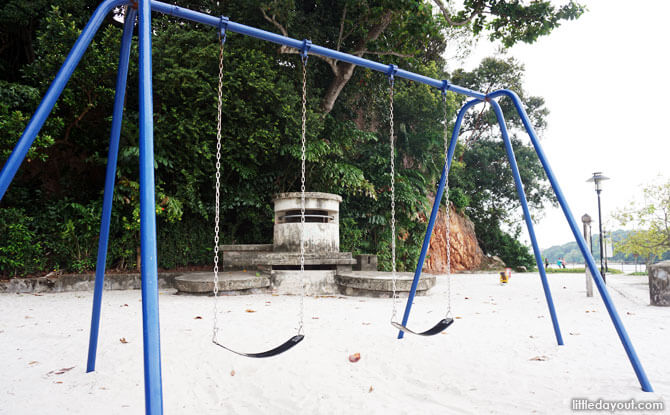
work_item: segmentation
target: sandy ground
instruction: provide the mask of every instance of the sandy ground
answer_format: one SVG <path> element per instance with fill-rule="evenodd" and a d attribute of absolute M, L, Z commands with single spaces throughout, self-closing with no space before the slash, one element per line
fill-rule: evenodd
<path fill-rule="evenodd" d="M 460 274 L 452 276 L 453 308 L 457 321 L 442 334 L 428 338 L 409 336 L 399 342 L 390 323 L 391 300 L 349 297 L 305 299 L 305 340 L 289 352 L 271 359 L 251 359 L 237 356 L 211 344 L 213 298 L 174 295 L 172 290 L 160 292 L 163 387 L 166 414 L 469 414 L 570 413 L 571 398 L 626 400 L 662 400 L 670 404 L 670 308 L 649 307 L 644 284 L 646 277 L 609 276 L 612 296 L 656 392 L 643 393 L 599 296 L 586 298 L 583 275 L 550 275 L 550 281 L 566 346 L 557 347 L 538 274 L 515 274 L 507 286 L 499 286 L 497 275 Z M 0 381 L 0 414 L 138 414 L 144 411 L 140 291 L 111 291 L 104 294 L 101 333 L 96 372 L 85 374 L 92 292 L 33 295 L 0 294 L 0 355 L 4 364 Z M 277 345 L 295 334 L 299 298 L 289 296 L 251 295 L 220 299 L 222 340 L 243 351 L 259 351 Z M 429 327 L 442 317 L 446 308 L 447 282 L 441 277 L 429 296 L 416 298 L 410 326 L 420 329 Z M 361 353 L 358 363 L 348 362 L 349 354 Z"/>

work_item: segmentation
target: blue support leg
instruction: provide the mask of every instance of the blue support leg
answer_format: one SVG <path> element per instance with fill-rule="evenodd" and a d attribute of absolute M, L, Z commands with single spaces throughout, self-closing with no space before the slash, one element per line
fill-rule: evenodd
<path fill-rule="evenodd" d="M 146 414 L 158 415 L 163 413 L 160 345 L 159 312 L 157 272 L 157 255 L 156 228 L 153 129 L 152 77 L 151 44 L 151 10 L 149 0 L 139 0 L 138 4 L 139 26 L 139 80 L 140 109 L 139 120 L 140 186 L 140 218 L 142 301 L 144 361 L 145 405 Z"/>
<path fill-rule="evenodd" d="M 406 327 L 416 291 L 429 246 L 434 226 L 442 199 L 447 177 L 455 149 L 459 134 L 463 118 L 469 108 L 482 101 L 475 99 L 466 103 L 460 110 L 455 123 L 449 146 L 447 158 L 439 183 L 431 213 L 427 229 L 425 234 L 421 252 L 419 258 L 403 316 L 402 325 Z M 397 339 L 402 339 L 405 333 L 400 329 Z"/>
<path fill-rule="evenodd" d="M 501 90 L 490 94 L 489 97 L 507 96 L 511 98 L 528 134 L 550 182 L 572 232 L 589 269 L 617 333 L 636 374 L 643 391 L 653 392 L 653 389 L 620 318 L 598 269 L 570 209 L 542 148 L 519 98 L 512 90 Z"/>
<path fill-rule="evenodd" d="M 118 69 L 108 156 L 100 231 L 98 246 L 98 254 L 96 266 L 96 273 L 87 364 L 87 373 L 95 370 L 100 318 L 101 303 L 104 284 L 104 280 L 109 233 L 117 160 L 122 122 L 129 61 L 133 30 L 137 12 L 132 8 L 128 8 L 122 36 Z"/>
<path fill-rule="evenodd" d="M 128 0 L 107 0 L 100 4 L 78 38 L 54 79 L 9 157 L 0 173 L 0 201 L 5 193 L 38 133 L 41 129 L 61 93 L 91 41 L 97 31 L 109 12 L 114 8 L 128 3 Z"/>
<path fill-rule="evenodd" d="M 496 101 L 490 99 L 490 103 L 497 117 L 508 158 L 523 211 L 524 217 L 533 249 L 534 255 L 539 272 L 545 296 L 549 310 L 558 346 L 564 344 L 558 321 L 556 312 L 545 269 L 542 262 L 541 252 L 538 245 L 521 178 L 513 149 L 508 133 L 503 113 L 499 105 Z"/>

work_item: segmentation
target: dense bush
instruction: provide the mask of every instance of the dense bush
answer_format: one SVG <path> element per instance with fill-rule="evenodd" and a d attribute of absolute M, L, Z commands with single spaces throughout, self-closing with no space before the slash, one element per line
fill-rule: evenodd
<path fill-rule="evenodd" d="M 93 269 L 96 261 L 100 214 L 120 36 L 119 22 L 109 17 L 95 37 L 44 126 L 0 206 L 1 240 L 0 275 L 15 275 L 55 269 L 80 272 Z M 156 192 L 158 227 L 158 259 L 160 268 L 210 264 L 213 240 L 213 204 L 219 43 L 213 29 L 155 16 L 153 50 Z M 276 45 L 237 35 L 230 35 L 224 51 L 221 175 L 221 231 L 223 243 L 269 243 L 272 235 L 272 195 L 300 189 L 301 70 L 297 54 L 277 54 Z M 390 188 L 388 134 L 388 79 L 384 75 L 357 67 L 331 108 L 324 109 L 323 99 L 335 79 L 331 64 L 312 57 L 307 66 L 307 190 L 342 194 L 342 248 L 350 251 L 378 254 L 381 269 L 390 270 Z M 0 166 L 4 161 L 63 61 L 96 1 L 58 1 L 25 14 L 21 7 L 0 8 L 0 36 L 10 29 L 22 33 L 25 44 L 12 45 L 12 51 L 31 52 L 19 59 L 0 47 Z M 426 225 L 419 217 L 430 208 L 428 201 L 443 166 L 443 104 L 439 91 L 425 85 L 398 80 L 395 87 L 397 246 L 398 270 L 414 268 Z M 527 265 L 533 256 L 514 237 L 501 231 L 508 224 L 515 205 L 510 203 L 511 175 L 501 173 L 501 145 L 488 138 L 459 147 L 450 178 L 450 201 L 474 220 L 485 252 L 499 255 L 510 265 Z M 391 10 L 393 20 L 384 36 L 367 45 L 372 53 L 394 52 L 385 59 L 407 69 L 437 79 L 450 78 L 444 71 L 445 23 L 424 1 L 383 1 L 384 8 L 349 2 L 349 39 L 341 46 L 348 51 L 368 35 L 370 22 Z M 137 42 L 133 43 L 117 171 L 107 267 L 124 270 L 136 268 L 139 250 Z M 327 44 L 342 31 L 339 22 L 344 1 L 313 8 L 307 4 L 278 11 L 277 16 L 291 23 L 297 39 L 312 27 L 315 43 Z M 520 92 L 522 68 L 504 61 L 486 60 L 477 71 L 453 74 L 463 85 L 482 90 L 492 87 L 491 78 L 509 82 Z M 184 4 L 271 30 L 277 29 L 258 12 L 264 1 Z M 547 197 L 539 164 L 523 154 L 518 163 L 533 207 L 540 208 Z M 540 98 L 530 97 L 529 115 L 541 127 L 545 113 Z M 446 112 L 451 118 L 464 100 L 450 93 L 446 97 Z M 466 119 L 466 131 L 476 131 L 476 120 Z M 502 200 L 492 211 L 486 197 Z M 520 151 L 526 146 L 515 140 Z"/>
<path fill-rule="evenodd" d="M 22 276 L 42 269 L 45 262 L 41 244 L 38 239 L 33 219 L 25 215 L 23 209 L 9 208 L 0 210 L 0 251 L 0 275 Z"/>

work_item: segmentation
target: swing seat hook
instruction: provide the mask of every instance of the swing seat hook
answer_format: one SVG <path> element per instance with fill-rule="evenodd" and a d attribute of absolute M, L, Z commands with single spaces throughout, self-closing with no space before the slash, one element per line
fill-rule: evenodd
<path fill-rule="evenodd" d="M 303 62 L 303 64 L 307 62 L 309 50 L 311 49 L 312 44 L 311 40 L 305 39 L 304 39 L 302 43 L 302 46 L 300 50 L 300 55 Z"/>
<path fill-rule="evenodd" d="M 388 67 L 387 74 L 391 83 L 395 82 L 394 81 L 395 74 L 396 74 L 398 70 L 398 66 L 394 64 L 389 64 Z"/>
<path fill-rule="evenodd" d="M 229 17 L 225 16 L 220 16 L 219 27 L 219 36 L 221 40 L 222 44 L 226 42 L 227 34 L 227 29 L 229 21 Z"/>

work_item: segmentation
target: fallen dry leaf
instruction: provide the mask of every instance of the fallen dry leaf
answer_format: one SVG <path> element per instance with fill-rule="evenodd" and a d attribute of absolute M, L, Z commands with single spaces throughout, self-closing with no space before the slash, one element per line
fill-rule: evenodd
<path fill-rule="evenodd" d="M 362 322 L 362 325 L 371 325 L 371 323 L 367 322 Z"/>
<path fill-rule="evenodd" d="M 248 313 L 252 313 L 256 312 L 255 310 L 251 309 L 246 309 L 245 311 Z"/>
<path fill-rule="evenodd" d="M 58 384 L 63 384 L 63 382 L 61 381 L 56 381 L 53 383 Z"/>
<path fill-rule="evenodd" d="M 319 317 L 313 316 L 312 319 L 315 320 L 319 319 Z"/>
<path fill-rule="evenodd" d="M 73 366 L 74 367 L 64 368 L 60 369 L 60 370 L 52 372 L 55 373 L 53 374 L 59 375 L 63 374 L 73 369 L 75 367 Z"/>
<path fill-rule="evenodd" d="M 350 362 L 354 363 L 359 361 L 361 357 L 360 353 L 355 353 L 351 355 L 350 354 L 348 358 Z"/>
<path fill-rule="evenodd" d="M 635 313 L 629 312 L 627 312 L 627 315 L 635 315 Z"/>
<path fill-rule="evenodd" d="M 374 390 L 373 386 L 370 386 L 368 393 L 369 392 L 370 393 Z"/>
<path fill-rule="evenodd" d="M 463 318 L 459 316 L 455 316 L 454 319 L 461 319 Z"/>
<path fill-rule="evenodd" d="M 119 339 L 122 344 L 127 344 L 128 342 L 125 337 L 123 337 Z"/>
<path fill-rule="evenodd" d="M 29 362 L 29 365 L 33 365 L 39 363 L 38 361 L 33 361 Z"/>
<path fill-rule="evenodd" d="M 579 335 L 581 334 L 577 332 L 569 332 L 570 335 L 576 335 L 574 336 Z"/>
<path fill-rule="evenodd" d="M 230 375 L 231 376 L 235 376 L 236 373 L 235 370 L 231 370 Z"/>
<path fill-rule="evenodd" d="M 202 319 L 202 317 L 201 316 L 198 316 L 194 317 L 194 319 Z"/>
<path fill-rule="evenodd" d="M 540 356 L 536 356 L 529 359 L 529 360 L 534 361 L 544 361 L 548 360 L 548 357 L 544 355 Z"/>

